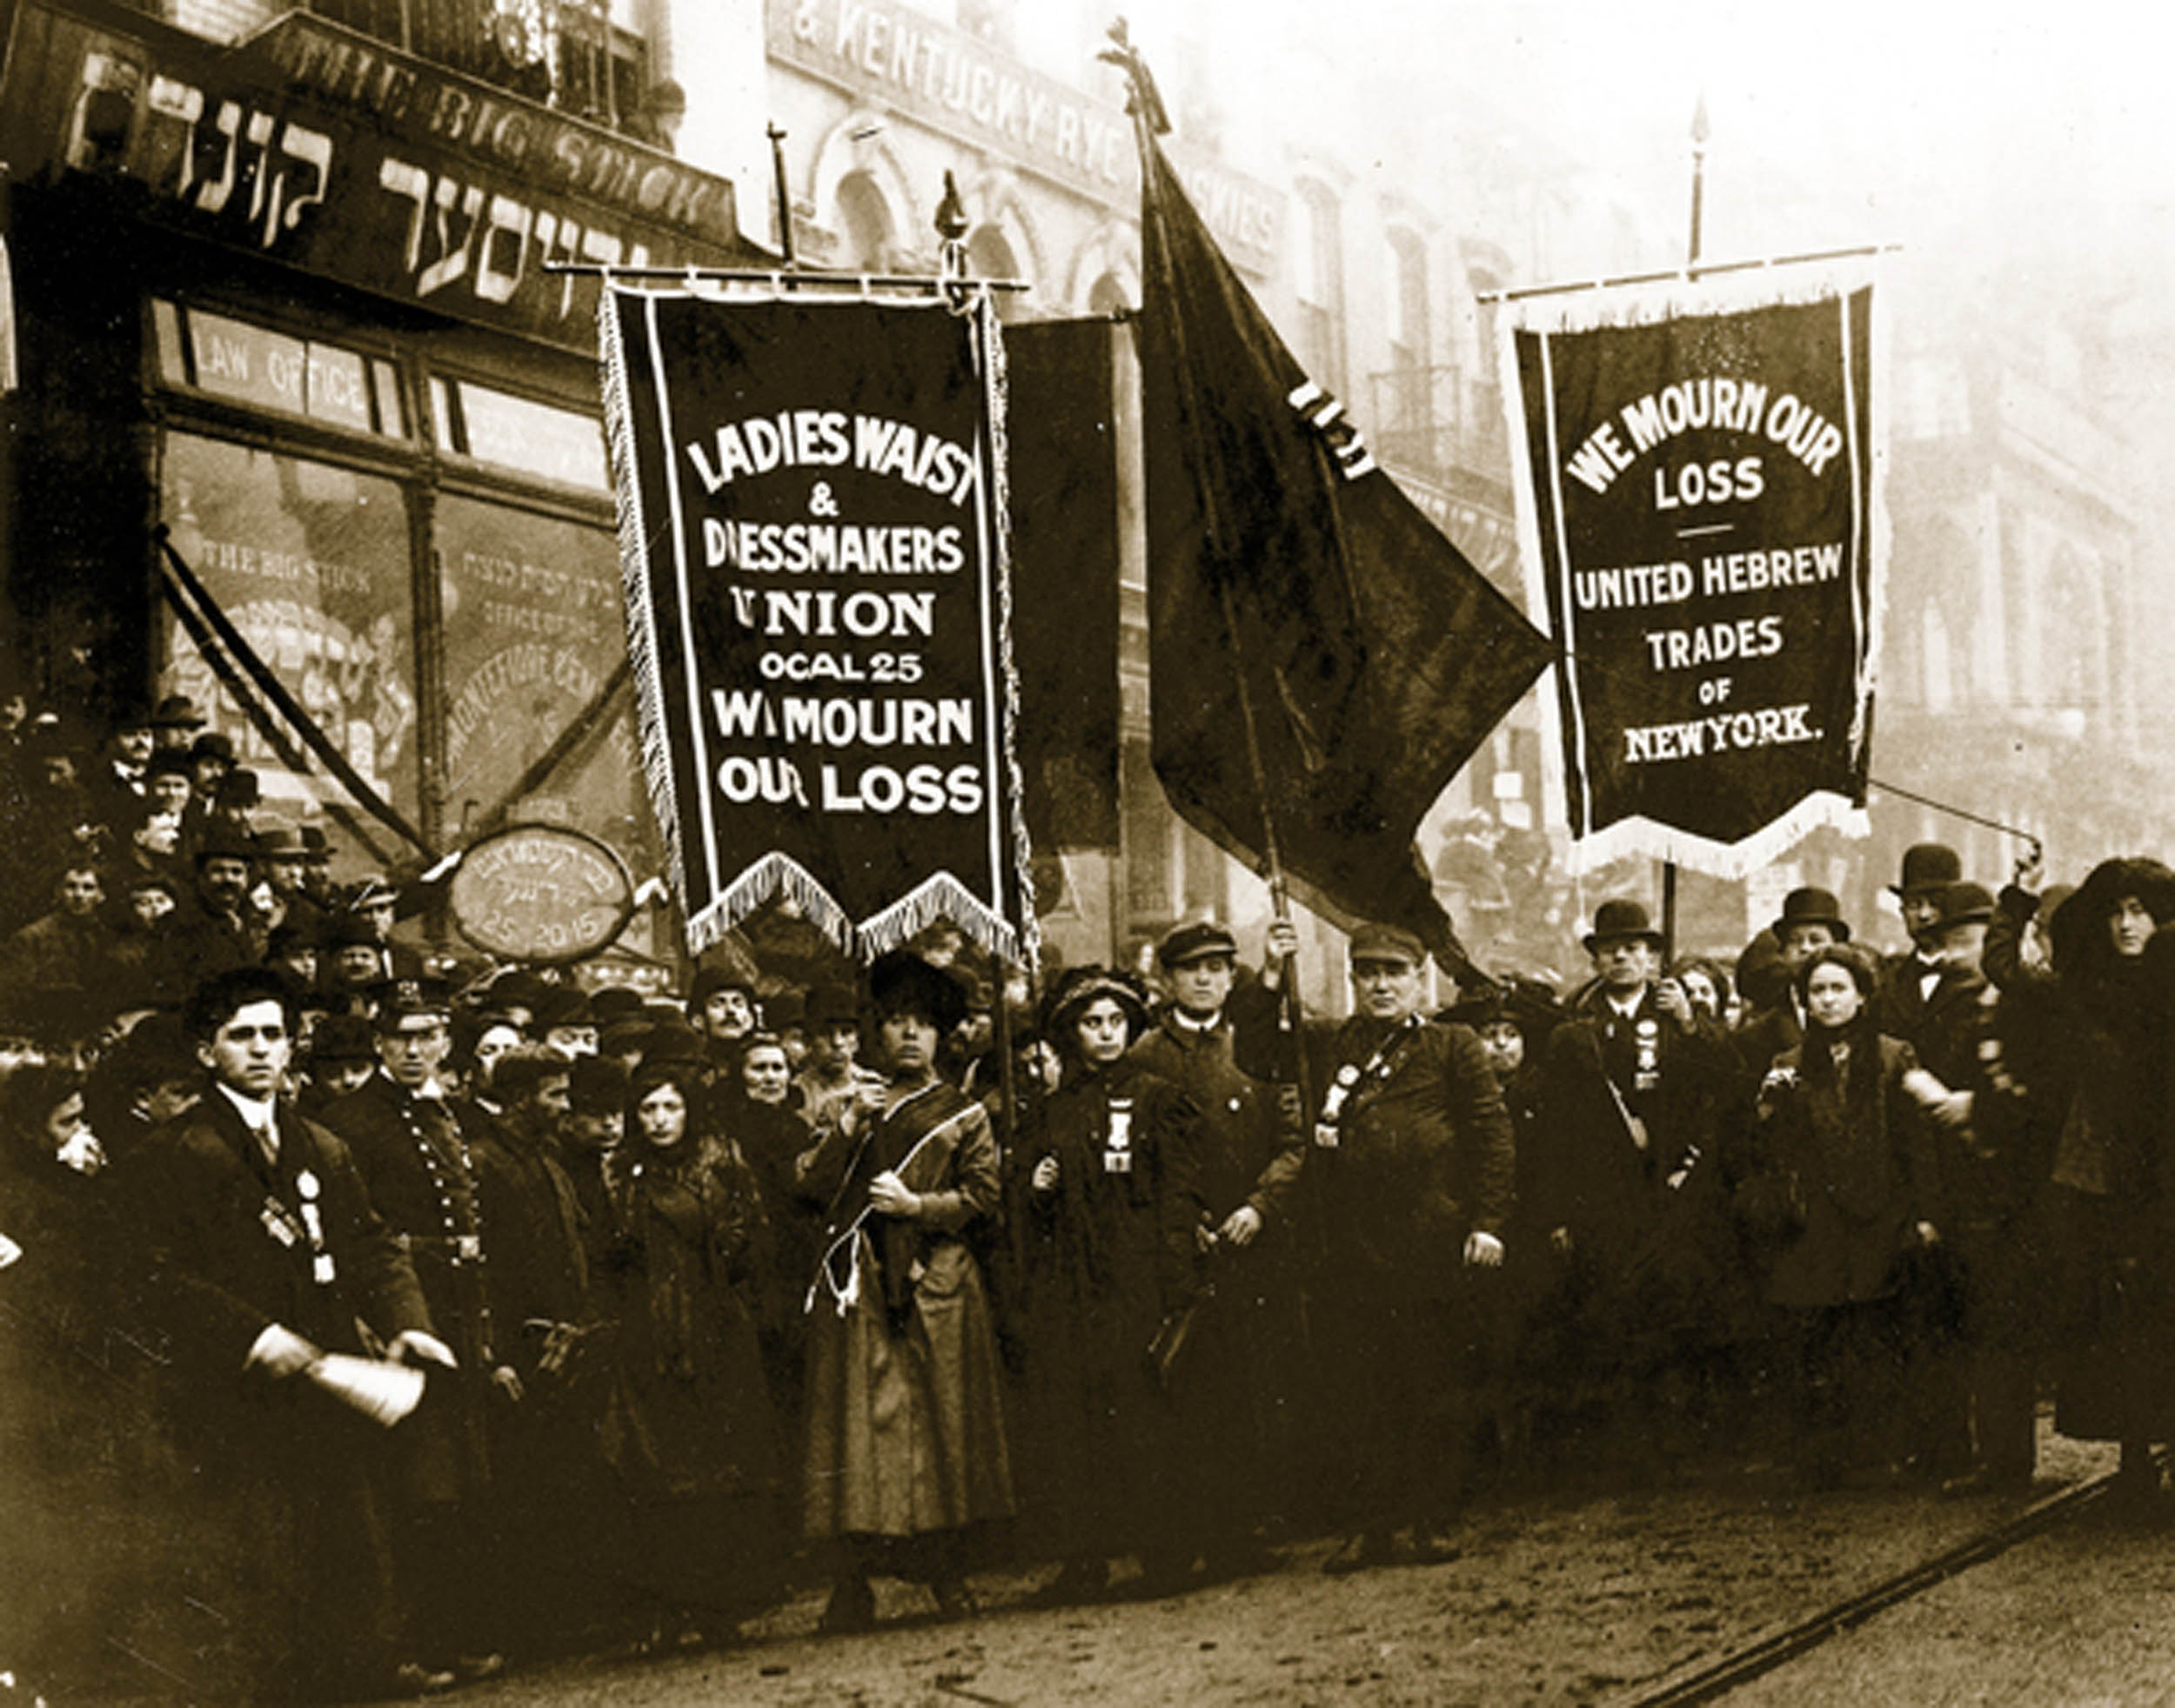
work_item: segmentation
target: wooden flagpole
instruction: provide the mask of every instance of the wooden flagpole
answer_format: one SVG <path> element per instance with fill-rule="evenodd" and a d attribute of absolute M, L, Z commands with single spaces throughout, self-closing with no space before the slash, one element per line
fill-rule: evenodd
<path fill-rule="evenodd" d="M 1280 925 L 1290 925 L 1289 894 L 1260 740 L 1257 714 L 1245 665 L 1236 603 L 1228 576 L 1218 574 L 1219 601 L 1231 648 L 1249 775 L 1261 817 L 1263 866 L 1275 920 Z M 1121 23 L 1110 31 L 1116 46 L 1100 56 L 1123 69 L 1130 88 L 1129 109 L 1135 122 L 1137 148 L 1146 184 L 1158 131 L 1170 129 L 1161 100 L 1138 51 L 1127 42 Z M 1302 1109 L 1312 1114 L 1302 1031 L 1304 1015 L 1294 961 L 1288 961 L 1282 972 L 1278 1017 L 1280 1039 L 1289 1046 L 1287 1056 Z M 1198 427 L 1202 409 L 1195 386 L 1193 365 L 1186 344 L 1182 317 L 1174 314 L 1169 318 L 1183 414 Z M 1213 546 L 1227 538 L 1217 496 L 1204 482 L 1201 489 L 1205 531 Z"/>
<path fill-rule="evenodd" d="M 1703 90 L 1696 104 L 1690 131 L 1693 164 L 1690 211 L 1687 271 L 1696 266 L 1701 254 L 1703 196 L 1703 170 L 1705 146 L 1710 131 Z M 1663 862 L 1661 899 L 1663 973 L 1676 956 L 1678 865 L 1672 858 Z"/>

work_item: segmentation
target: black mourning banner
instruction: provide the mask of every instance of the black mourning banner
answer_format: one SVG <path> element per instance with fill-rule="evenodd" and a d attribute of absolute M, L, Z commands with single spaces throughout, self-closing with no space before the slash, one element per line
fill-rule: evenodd
<path fill-rule="evenodd" d="M 944 304 L 820 298 L 750 299 L 614 285 L 599 309 L 607 419 L 619 508 L 626 614 L 650 791 L 669 847 L 693 953 L 781 893 L 849 952 L 873 957 L 946 916 L 994 953 L 1021 959 L 1031 952 L 1033 925 L 1010 735 L 1014 688 L 1007 642 L 1001 344 L 985 295 L 960 312 Z"/>
<path fill-rule="evenodd" d="M 1114 345 L 1123 329 L 1107 318 L 1023 323 L 1007 327 L 1013 578 L 1016 613 L 1014 638 L 1021 693 L 1018 749 L 1029 834 L 1035 850 L 1115 848 L 1119 843 L 1120 631 L 1119 432 L 1114 389 Z"/>
<path fill-rule="evenodd" d="M 1741 875 L 1823 822 L 1847 822 L 1864 805 L 1869 758 L 1881 539 L 1870 285 L 1806 286 L 1804 299 L 1777 301 L 1771 280 L 1757 305 L 1730 303 L 1721 285 L 1676 285 L 1666 300 L 1641 303 L 1599 293 L 1521 305 L 1511 336 L 1522 526 L 1563 658 L 1557 687 L 1569 824 L 1591 859 L 1643 853 L 1725 876 Z"/>

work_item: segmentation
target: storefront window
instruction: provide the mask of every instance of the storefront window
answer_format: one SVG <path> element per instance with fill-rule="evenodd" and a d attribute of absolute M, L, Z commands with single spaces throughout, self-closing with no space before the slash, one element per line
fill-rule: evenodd
<path fill-rule="evenodd" d="M 392 358 L 284 332 L 191 305 L 155 299 L 151 312 L 158 378 L 179 408 L 160 453 L 163 514 L 175 547 L 217 604 L 365 780 L 412 821 L 450 847 L 509 818 L 561 821 L 610 841 L 641 873 L 659 863 L 628 694 L 615 697 L 612 716 L 594 716 L 599 696 L 626 655 L 604 436 L 593 413 L 425 368 L 414 376 L 442 461 L 435 470 L 405 454 L 371 469 L 290 452 L 284 424 L 300 417 L 385 440 L 422 423 L 403 403 L 403 367 Z M 258 774 L 266 809 L 320 823 L 345 793 L 312 760 L 301 775 L 289 771 L 221 685 L 186 632 L 170 618 L 163 692 L 191 694 Z M 276 450 L 219 438 L 236 404 L 263 418 Z M 375 848 L 355 847 L 329 823 L 341 854 L 371 867 L 411 851 L 364 822 Z M 338 456 L 377 461 L 364 439 L 344 439 Z M 418 602 L 418 575 L 437 566 L 437 598 Z M 438 620 L 426 644 L 419 644 L 421 611 Z M 547 753 L 560 755 L 545 776 L 530 774 Z M 423 800 L 425 774 L 443 781 Z"/>
<path fill-rule="evenodd" d="M 432 389 L 439 449 L 598 492 L 611 491 L 602 429 L 593 416 L 519 396 L 467 380 L 433 378 Z"/>
<path fill-rule="evenodd" d="M 629 695 L 614 717 L 584 733 L 566 760 L 525 802 L 509 801 L 529 767 L 590 708 L 626 650 L 616 540 L 606 528 L 537 515 L 499 504 L 446 495 L 436 506 L 436 532 L 445 618 L 447 705 L 445 765 L 448 827 L 478 823 L 501 804 L 521 805 L 526 815 L 560 819 L 611 842 L 640 870 L 652 840 Z"/>
<path fill-rule="evenodd" d="M 409 520 L 400 488 L 389 479 L 176 431 L 164 437 L 161 470 L 162 512 L 177 552 L 261 658 L 365 780 L 411 818 L 417 812 L 416 707 Z M 257 771 L 267 806 L 314 821 L 318 800 L 338 787 L 313 767 L 310 777 L 291 774 L 218 683 L 184 631 L 171 631 L 165 692 L 188 694 L 205 708 L 214 727 L 232 735 L 244 764 Z"/>

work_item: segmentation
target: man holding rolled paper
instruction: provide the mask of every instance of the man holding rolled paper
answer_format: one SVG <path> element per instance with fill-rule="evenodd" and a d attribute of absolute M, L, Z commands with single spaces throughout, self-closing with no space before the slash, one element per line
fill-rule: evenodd
<path fill-rule="evenodd" d="M 390 1426 L 412 1409 L 420 1394 L 418 1370 L 449 1365 L 409 1259 L 380 1222 L 343 1142 L 298 1114 L 283 1095 L 297 1025 L 291 989 L 276 973 L 250 966 L 218 974 L 198 987 L 186 1010 L 191 1033 L 214 1088 L 182 1118 L 145 1142 L 124 1181 L 150 1263 L 144 1308 L 171 1340 L 171 1406 L 177 1437 L 204 1504 L 204 1531 L 191 1568 L 204 1576 L 197 1600 L 218 1609 L 238 1635 L 248 1687 L 268 1700 L 321 1697 L 436 1683 L 396 1654 L 397 1615 L 378 1485 Z"/>

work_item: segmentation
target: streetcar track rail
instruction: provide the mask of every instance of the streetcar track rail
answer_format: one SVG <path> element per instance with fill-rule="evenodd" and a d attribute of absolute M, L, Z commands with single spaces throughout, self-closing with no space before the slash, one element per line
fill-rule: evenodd
<path fill-rule="evenodd" d="M 1714 1701 L 1741 1686 L 1776 1671 L 1830 1640 L 2032 1537 L 2071 1521 L 2105 1498 L 2115 1484 L 2117 1473 L 2107 1471 L 2042 1498 L 2005 1522 L 1840 1601 L 1786 1629 L 1746 1644 L 1707 1664 L 1624 1701 L 1622 1708 L 1679 1708 Z"/>

